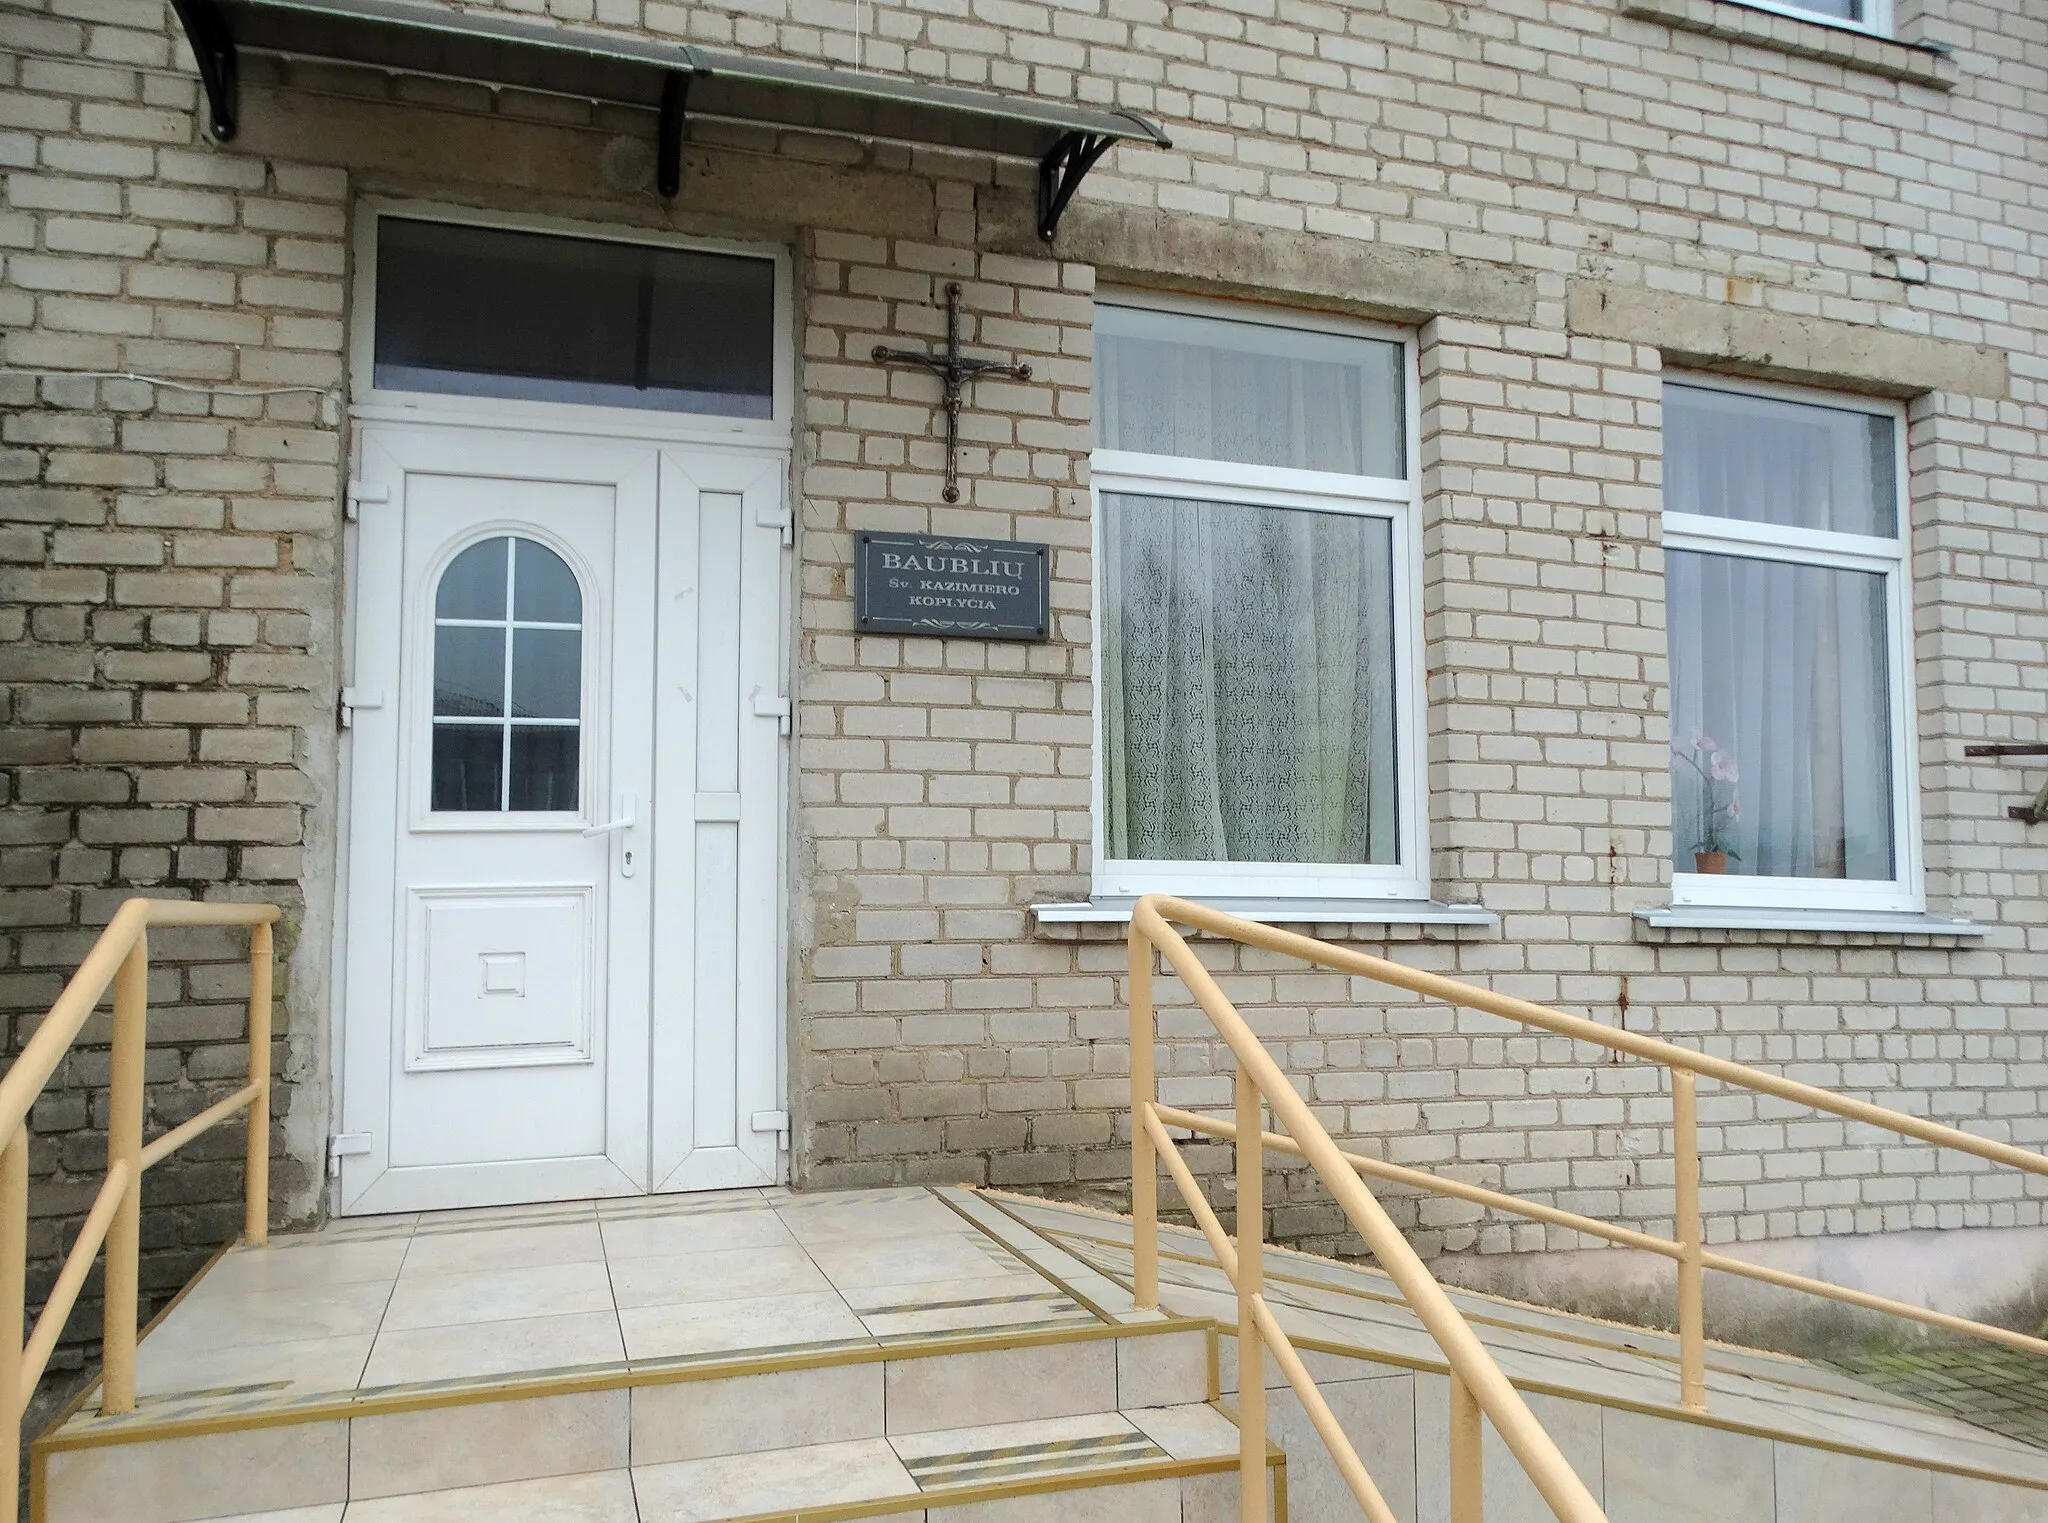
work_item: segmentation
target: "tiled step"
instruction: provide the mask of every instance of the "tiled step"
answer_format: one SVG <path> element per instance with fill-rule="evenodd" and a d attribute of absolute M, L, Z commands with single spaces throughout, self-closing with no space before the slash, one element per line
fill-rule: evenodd
<path fill-rule="evenodd" d="M 1206 1322 L 1135 1311 L 1117 1287 L 971 1191 L 908 1188 L 801 1195 L 755 1190 L 344 1220 L 223 1255 L 151 1329 L 137 1352 L 138 1409 L 108 1416 L 91 1394 L 31 1448 L 32 1498 L 44 1523 L 162 1523 L 607 1472 L 757 1450 L 890 1440 L 900 1435 L 1199 1402 L 1215 1395 L 1213 1334 Z"/>
<path fill-rule="evenodd" d="M 162 1421 L 111 1420 L 67 1427 L 36 1445 L 33 1476 L 43 1523 L 170 1523 L 270 1509 L 350 1504 L 366 1518 L 387 1516 L 368 1504 L 376 1499 L 543 1480 L 715 1462 L 725 1457 L 840 1449 L 878 1454 L 891 1443 L 919 1444 L 921 1436 L 996 1425 L 1093 1418 L 1205 1402 L 1215 1394 L 1214 1330 L 1203 1322 L 1160 1322 L 1018 1332 L 736 1360 L 712 1356 L 662 1365 L 386 1395 L 366 1392 L 333 1407 L 256 1408 L 238 1415 L 229 1404 Z"/>
<path fill-rule="evenodd" d="M 1187 1404 L 708 1455 L 541 1478 L 356 1499 L 257 1515 L 237 1514 L 208 1523 L 735 1523 L 816 1523 L 860 1517 L 951 1523 L 1229 1523 L 1238 1516 L 1237 1431 L 1213 1404 Z"/>

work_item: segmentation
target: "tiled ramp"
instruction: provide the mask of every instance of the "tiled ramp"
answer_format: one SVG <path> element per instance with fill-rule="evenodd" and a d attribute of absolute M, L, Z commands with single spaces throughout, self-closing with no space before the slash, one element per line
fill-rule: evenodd
<path fill-rule="evenodd" d="M 1134 1523 L 1226 1523 L 1236 1515 L 1236 1428 L 1213 1402 L 1218 1354 L 1209 1323 L 1129 1310 L 1128 1295 L 1035 1232 L 967 1192 L 914 1189 L 795 1197 L 778 1191 L 359 1220 L 222 1256 L 141 1341 L 135 1414 L 102 1416 L 94 1392 L 34 1447 L 31 1481 L 40 1523 L 181 1523 L 227 1517 L 283 1523 L 707 1523 L 717 1519 L 928 1515 L 972 1523 L 1129 1519 Z"/>
<path fill-rule="evenodd" d="M 931 1523 L 1227 1523 L 1236 1517 L 1234 1306 L 1198 1235 L 1166 1232 L 1161 1313 L 1131 1310 L 1126 1220 L 994 1192 L 912 1189 L 800 1196 L 775 1191 L 354 1221 L 221 1258 L 142 1341 L 138 1412 L 106 1418 L 88 1400 L 36 1444 L 31 1468 L 40 1523 L 671 1523 L 912 1517 Z M 1799 1361 L 1719 1345 L 1710 1350 L 1711 1416 L 1678 1409 L 1675 1345 L 1666 1337 L 1470 1294 L 1454 1297 L 1616 1523 L 2009 1523 L 2048 1519 L 2048 1454 Z M 1401 1519 L 1446 1523 L 1446 1387 L 1442 1361 L 1383 1275 L 1358 1267 L 1273 1251 L 1269 1295 Z M 1347 1523 L 1358 1514 L 1277 1371 L 1271 1371 L 1277 1523 Z M 1487 1523 L 1532 1523 L 1549 1515 L 1489 1434 Z"/>
<path fill-rule="evenodd" d="M 1709 1413 L 1702 1418 L 1679 1407 L 1676 1338 L 1476 1294 L 1451 1292 L 1454 1301 L 1616 1523 L 2048 1523 L 2048 1453 L 1811 1363 L 1727 1344 L 1708 1347 Z M 1439 1523 L 1447 1518 L 1448 1385 L 1443 1360 L 1388 1278 L 1376 1270 L 1268 1249 L 1269 1299 L 1306 1361 L 1398 1516 Z M 1223 1328 L 1220 1385 L 1227 1404 L 1237 1389 L 1233 1300 L 1200 1235 L 1170 1228 L 1162 1233 L 1161 1301 L 1177 1315 L 1214 1318 Z M 1335 1523 L 1358 1514 L 1277 1370 L 1269 1366 L 1274 1438 L 1286 1454 L 1293 1523 Z M 1127 1219 L 990 1192 L 982 1197 L 1115 1284 L 1129 1284 L 1130 1230 Z M 1551 1516 L 1489 1428 L 1485 1437 L 1487 1523 L 1535 1523 Z"/>

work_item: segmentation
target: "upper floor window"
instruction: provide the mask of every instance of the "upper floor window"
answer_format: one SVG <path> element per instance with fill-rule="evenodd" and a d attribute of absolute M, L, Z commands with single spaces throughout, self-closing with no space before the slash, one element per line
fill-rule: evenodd
<path fill-rule="evenodd" d="M 1735 0 L 1741 5 L 1887 36 L 1892 30 L 1892 0 Z"/>
<path fill-rule="evenodd" d="M 1664 388 L 1666 599 L 1671 684 L 1674 900 L 1702 904 L 1916 909 L 1920 904 L 1902 439 L 1903 415 L 1896 405 L 1689 381 Z"/>
<path fill-rule="evenodd" d="M 1399 339 L 1354 332 L 1105 302 L 1096 313 L 1098 683 L 1097 893 L 1116 895 L 1157 890 L 1228 895 L 1424 897 L 1413 643 L 1415 498 L 1412 351 Z"/>

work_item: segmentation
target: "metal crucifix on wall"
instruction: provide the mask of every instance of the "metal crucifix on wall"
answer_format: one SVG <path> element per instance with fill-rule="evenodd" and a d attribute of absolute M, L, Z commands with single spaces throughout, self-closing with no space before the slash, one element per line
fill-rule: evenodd
<path fill-rule="evenodd" d="M 944 292 L 947 312 L 946 343 L 943 352 L 906 350 L 876 345 L 872 357 L 877 363 L 916 365 L 939 377 L 945 414 L 946 470 L 943 497 L 947 503 L 958 502 L 960 495 L 958 476 L 959 421 L 966 384 L 985 375 L 997 375 L 1022 381 L 1032 377 L 1028 364 L 1009 364 L 963 356 L 960 352 L 959 313 L 962 285 L 949 281 Z"/>

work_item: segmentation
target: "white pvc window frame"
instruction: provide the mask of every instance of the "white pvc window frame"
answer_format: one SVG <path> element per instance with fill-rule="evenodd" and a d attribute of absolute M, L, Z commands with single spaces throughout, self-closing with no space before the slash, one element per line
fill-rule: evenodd
<path fill-rule="evenodd" d="M 471 541 L 441 565 L 429 591 L 433 665 L 429 685 L 429 810 L 436 815 L 583 815 L 587 764 L 583 739 L 589 695 L 582 690 L 587 658 L 584 615 L 589 593 L 576 565 L 545 540 L 531 534 L 512 534 Z M 438 631 L 445 629 L 488 629 L 501 633 L 500 713 L 494 718 L 442 715 L 436 711 L 441 670 Z M 577 634 L 577 714 L 557 717 L 514 717 L 514 694 L 518 661 L 519 631 Z M 431 803 L 433 754 L 442 731 L 497 732 L 500 738 L 498 806 L 491 810 L 440 809 Z M 515 810 L 511 805 L 515 735 L 518 730 L 577 730 L 577 803 L 553 810 Z M 440 590 L 460 556 L 499 538 L 507 542 L 503 616 L 496 619 L 440 615 L 438 608 Z M 556 557 L 570 577 L 577 595 L 577 620 L 570 622 L 518 618 L 516 598 L 521 543 Z"/>
<path fill-rule="evenodd" d="M 1097 573 L 1091 580 L 1091 615 L 1097 636 L 1093 654 L 1092 896 L 1102 898 L 1158 892 L 1193 897 L 1390 901 L 1427 901 L 1427 770 L 1420 612 L 1422 606 L 1419 364 L 1416 337 L 1409 331 L 1246 304 L 1107 289 L 1095 304 L 1393 343 L 1402 347 L 1403 477 L 1390 478 L 1264 466 L 1095 448 L 1090 463 L 1092 546 Z M 1102 649 L 1103 499 L 1107 494 L 1206 499 L 1229 504 L 1365 516 L 1389 524 L 1393 635 L 1397 861 L 1389 864 L 1274 863 L 1119 859 L 1107 857 Z"/>
<path fill-rule="evenodd" d="M 1673 870 L 1672 904 L 1730 908 L 1925 911 L 1924 862 L 1918 780 L 1917 713 L 1912 646 L 1914 624 L 1910 574 L 1911 526 L 1907 457 L 1907 415 L 1904 403 L 1856 395 L 1674 372 L 1666 377 L 1666 385 L 1759 397 L 1869 414 L 1892 422 L 1894 461 L 1894 536 L 1865 536 L 1666 511 L 1662 516 L 1663 548 L 1871 573 L 1883 577 L 1892 810 L 1893 876 L 1887 880 L 1703 874 Z"/>
<path fill-rule="evenodd" d="M 484 834 L 578 830 L 607 817 L 602 791 L 591 788 L 594 759 L 608 753 L 612 732 L 611 696 L 613 676 L 611 586 L 575 548 L 538 524 L 510 519 L 491 519 L 472 524 L 435 550 L 415 595 L 405 610 L 405 648 L 429 652 L 422 669 L 427 681 L 415 682 L 405 721 L 425 743 L 409 743 L 411 817 L 405 827 L 417 834 Z M 432 807 L 433 737 L 442 724 L 433 709 L 437 629 L 443 622 L 435 608 L 441 582 L 456 559 L 479 543 L 502 537 L 530 539 L 561 559 L 574 577 L 581 602 L 579 682 L 578 806 L 565 810 L 439 810 Z M 509 731 L 501 764 L 501 797 L 507 797 L 511 759 Z M 508 651 L 513 625 L 507 621 Z"/>
<path fill-rule="evenodd" d="M 1839 29 L 1891 39 L 1894 34 L 1893 0 L 1861 0 L 1862 18 L 1853 19 L 1825 14 L 1802 4 L 1797 0 L 1729 0 L 1734 4 L 1750 9 L 1768 12 Z"/>

